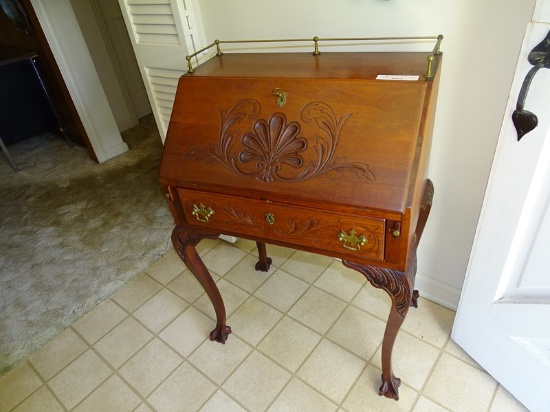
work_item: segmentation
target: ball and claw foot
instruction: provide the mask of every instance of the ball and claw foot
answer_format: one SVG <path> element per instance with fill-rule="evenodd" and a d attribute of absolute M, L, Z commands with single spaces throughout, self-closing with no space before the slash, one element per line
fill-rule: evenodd
<path fill-rule="evenodd" d="M 392 378 L 389 380 L 385 380 L 382 374 L 382 384 L 379 390 L 379 395 L 388 398 L 398 400 L 399 396 L 398 388 L 401 384 L 401 380 L 392 374 Z"/>
<path fill-rule="evenodd" d="M 419 292 L 418 290 L 414 290 L 412 296 L 410 304 L 410 307 L 413 307 L 418 308 L 418 304 Z"/>
<path fill-rule="evenodd" d="M 220 343 L 225 344 L 225 342 L 228 338 L 228 335 L 231 334 L 231 327 L 226 325 L 224 326 L 216 326 L 216 327 L 210 334 L 210 340 L 212 341 L 216 341 Z"/>
<path fill-rule="evenodd" d="M 267 258 L 265 262 L 261 261 L 261 260 L 257 262 L 255 266 L 255 270 L 259 271 L 268 272 L 272 263 L 272 259 L 271 258 Z"/>

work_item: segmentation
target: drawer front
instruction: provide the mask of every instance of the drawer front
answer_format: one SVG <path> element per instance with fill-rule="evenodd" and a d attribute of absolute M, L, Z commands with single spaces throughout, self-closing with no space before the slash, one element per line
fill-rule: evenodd
<path fill-rule="evenodd" d="M 187 221 L 194 225 L 203 225 L 213 230 L 257 237 L 267 240 L 272 239 L 305 246 L 376 260 L 384 260 L 384 246 L 385 220 L 361 217 L 259 200 L 179 188 L 178 193 Z"/>

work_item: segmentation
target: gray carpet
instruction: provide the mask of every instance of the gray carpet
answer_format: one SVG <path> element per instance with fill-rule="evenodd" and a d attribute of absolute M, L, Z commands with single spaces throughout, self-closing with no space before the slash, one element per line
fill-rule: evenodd
<path fill-rule="evenodd" d="M 157 173 L 162 146 L 153 118 L 150 116 L 141 121 L 140 126 L 123 133 L 123 138 L 130 148 L 129 152 L 101 164 L 93 163 L 82 147 L 69 148 L 61 137 L 48 134 L 32 137 L 9 147 L 12 156 L 20 166 L 21 172 L 15 173 L 1 156 L 0 161 L 0 375 L 36 351 L 50 339 L 134 277 L 168 250 L 173 221 L 158 182 Z"/>

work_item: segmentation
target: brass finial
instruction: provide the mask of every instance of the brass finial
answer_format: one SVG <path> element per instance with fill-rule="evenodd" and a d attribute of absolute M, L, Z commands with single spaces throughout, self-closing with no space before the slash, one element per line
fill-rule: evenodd
<path fill-rule="evenodd" d="M 192 66 L 191 60 L 191 56 L 186 56 L 187 63 L 188 67 L 188 73 L 193 73 L 194 71 L 193 67 Z"/>
<path fill-rule="evenodd" d="M 221 56 L 223 55 L 223 51 L 222 53 L 220 46 L 220 42 L 217 38 L 215 41 L 215 42 L 217 50 L 216 54 L 217 56 Z"/>
<path fill-rule="evenodd" d="M 318 40 L 319 40 L 318 36 L 316 36 L 313 38 L 314 44 L 314 50 L 313 55 L 319 55 L 320 53 L 319 49 L 318 48 Z"/>
<path fill-rule="evenodd" d="M 429 80 L 430 79 L 434 77 L 434 73 L 432 69 L 432 65 L 434 58 L 434 56 L 433 55 L 429 55 L 427 58 L 428 62 L 427 70 L 425 74 L 424 75 L 425 78 Z"/>

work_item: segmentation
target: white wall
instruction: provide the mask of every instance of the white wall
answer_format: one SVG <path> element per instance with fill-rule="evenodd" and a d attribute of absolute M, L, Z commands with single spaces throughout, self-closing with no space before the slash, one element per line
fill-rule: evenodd
<path fill-rule="evenodd" d="M 524 31 L 532 16 L 535 0 L 341 0 L 337 2 L 328 0 L 307 1 L 301 0 L 255 1 L 237 0 L 222 2 L 215 0 L 200 0 L 200 7 L 207 43 L 217 39 L 292 38 L 339 37 L 403 36 L 444 34 L 443 48 L 444 58 L 430 168 L 430 176 L 435 186 L 434 206 L 419 250 L 417 283 L 422 295 L 450 307 L 457 307 L 490 168 Z M 413 45 L 403 45 L 402 49 L 419 48 Z"/>

